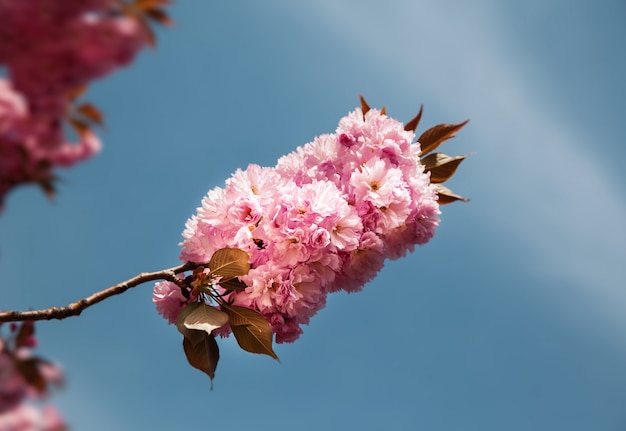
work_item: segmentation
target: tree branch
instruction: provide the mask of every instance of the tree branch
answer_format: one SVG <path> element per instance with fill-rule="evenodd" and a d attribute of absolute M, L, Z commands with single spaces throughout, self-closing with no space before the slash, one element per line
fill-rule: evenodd
<path fill-rule="evenodd" d="M 131 288 L 144 283 L 157 280 L 167 280 L 179 284 L 182 280 L 176 277 L 176 275 L 196 268 L 207 264 L 187 262 L 181 265 L 167 269 L 155 272 L 144 272 L 130 279 L 93 294 L 86 298 L 82 299 L 63 307 L 51 307 L 47 309 L 24 311 L 16 311 L 0 312 L 0 322 L 30 321 L 34 321 L 58 319 L 60 320 L 68 317 L 80 315 L 83 310 L 112 296 L 120 294 Z"/>

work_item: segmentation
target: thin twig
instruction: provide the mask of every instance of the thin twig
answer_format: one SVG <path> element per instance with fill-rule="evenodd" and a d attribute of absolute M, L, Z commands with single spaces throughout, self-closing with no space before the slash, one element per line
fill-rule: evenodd
<path fill-rule="evenodd" d="M 63 307 L 51 307 L 46 309 L 25 311 L 16 311 L 0 312 L 0 322 L 33 321 L 58 319 L 60 320 L 68 317 L 80 315 L 83 310 L 112 296 L 120 294 L 131 288 L 144 283 L 157 280 L 167 280 L 179 284 L 180 280 L 175 275 L 207 264 L 187 262 L 181 265 L 160 271 L 152 272 L 144 272 L 130 279 L 93 294 L 88 297 Z"/>

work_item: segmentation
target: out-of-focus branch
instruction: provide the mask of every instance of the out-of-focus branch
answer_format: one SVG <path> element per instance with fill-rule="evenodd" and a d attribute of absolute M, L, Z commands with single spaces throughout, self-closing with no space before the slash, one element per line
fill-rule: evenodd
<path fill-rule="evenodd" d="M 181 265 L 160 271 L 152 272 L 145 272 L 125 281 L 93 294 L 86 298 L 82 299 L 63 307 L 51 307 L 46 309 L 23 311 L 14 311 L 0 312 L 0 322 L 34 321 L 58 319 L 60 320 L 68 317 L 80 315 L 83 310 L 112 296 L 120 294 L 131 288 L 144 283 L 157 280 L 167 280 L 179 284 L 183 281 L 176 276 L 176 275 L 196 268 L 207 264 L 187 262 Z"/>

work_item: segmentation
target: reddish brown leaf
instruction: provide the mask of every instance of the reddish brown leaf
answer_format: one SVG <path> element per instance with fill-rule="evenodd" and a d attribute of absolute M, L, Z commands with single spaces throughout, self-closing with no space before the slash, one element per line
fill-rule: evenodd
<path fill-rule="evenodd" d="M 235 326 L 231 328 L 236 339 L 240 347 L 244 350 L 251 353 L 264 354 L 270 356 L 278 361 L 279 359 L 275 353 L 272 348 L 272 340 L 271 329 L 269 334 L 258 332 L 256 328 L 250 325 L 246 325 L 242 326 Z"/>
<path fill-rule="evenodd" d="M 92 121 L 101 126 L 103 125 L 103 115 L 99 109 L 94 105 L 89 103 L 85 103 L 77 107 L 76 111 L 81 114 L 88 119 Z"/>
<path fill-rule="evenodd" d="M 77 119 L 73 118 L 69 118 L 68 120 L 70 125 L 79 136 L 81 136 L 85 133 L 91 130 L 90 126 L 84 121 Z"/>
<path fill-rule="evenodd" d="M 383 106 L 380 112 L 381 115 L 386 115 L 386 108 L 387 107 Z"/>
<path fill-rule="evenodd" d="M 52 201 L 55 198 L 56 194 L 56 190 L 54 184 L 54 178 L 45 178 L 37 181 L 37 184 L 41 187 L 45 194 L 48 199 Z"/>
<path fill-rule="evenodd" d="M 157 8 L 147 9 L 145 12 L 146 16 L 152 20 L 162 25 L 167 26 L 172 26 L 173 22 L 169 16 L 166 12 L 162 10 Z"/>
<path fill-rule="evenodd" d="M 161 0 L 138 0 L 131 4 L 126 4 L 123 8 L 123 13 L 127 16 L 136 19 L 144 31 L 147 43 L 153 47 L 156 45 L 156 35 L 149 22 L 150 20 L 165 25 L 171 25 L 172 22 L 167 13 L 162 8 L 162 6 L 170 5 L 171 1 Z"/>
<path fill-rule="evenodd" d="M 150 47 L 155 47 L 156 45 L 156 36 L 152 28 L 149 23 L 145 18 L 141 17 L 137 17 L 137 21 L 138 20 L 140 25 L 143 29 L 146 37 L 147 43 Z"/>
<path fill-rule="evenodd" d="M 248 286 L 244 283 L 240 281 L 236 278 L 231 278 L 233 279 L 229 279 L 222 281 L 221 280 L 218 284 L 223 288 L 227 290 L 236 291 L 241 291 L 245 290 Z"/>
<path fill-rule="evenodd" d="M 253 310 L 244 307 L 226 304 L 222 304 L 222 308 L 229 316 L 229 322 L 234 335 L 240 347 L 244 350 L 249 352 L 268 355 L 277 360 L 280 360 L 273 350 L 272 345 L 273 334 L 270 326 L 263 316 L 259 313 Z"/>
<path fill-rule="evenodd" d="M 216 251 L 212 256 L 209 262 L 210 274 L 230 278 L 245 275 L 249 272 L 250 266 L 248 262 L 250 256 L 243 250 L 235 248 L 224 248 Z"/>
<path fill-rule="evenodd" d="M 70 101 L 73 101 L 77 99 L 85 93 L 88 87 L 87 85 L 81 85 L 72 90 L 68 92 L 68 97 Z"/>
<path fill-rule="evenodd" d="M 219 361 L 219 349 L 214 336 L 210 335 L 203 331 L 193 331 L 198 333 L 192 338 L 185 337 L 183 341 L 183 348 L 188 361 L 191 366 L 205 373 L 213 380 L 216 368 Z"/>
<path fill-rule="evenodd" d="M 15 343 L 17 348 L 23 347 L 27 345 L 30 338 L 34 335 L 35 331 L 35 327 L 33 322 L 26 321 L 22 323 L 16 337 Z"/>
<path fill-rule="evenodd" d="M 359 95 L 360 100 L 361 104 L 362 112 L 364 118 L 365 116 L 365 114 L 371 109 L 369 105 L 367 103 L 362 95 Z"/>
<path fill-rule="evenodd" d="M 184 335 L 188 332 L 184 330 L 183 327 L 187 329 L 204 331 L 208 334 L 211 334 L 213 330 L 221 327 L 228 323 L 228 316 L 225 312 L 221 311 L 214 307 L 201 303 L 191 303 L 184 308 L 177 319 L 177 326 L 180 332 Z"/>
<path fill-rule="evenodd" d="M 423 105 L 421 105 L 418 114 L 405 125 L 404 128 L 405 131 L 410 131 L 415 132 L 418 126 L 422 116 L 423 112 Z"/>
<path fill-rule="evenodd" d="M 425 131 L 418 139 L 421 146 L 421 155 L 425 155 L 436 149 L 443 142 L 453 137 L 455 133 L 463 127 L 469 120 L 463 122 L 458 124 L 440 124 Z"/>
<path fill-rule="evenodd" d="M 40 360 L 36 358 L 32 358 L 24 360 L 17 360 L 16 364 L 19 372 L 29 385 L 30 385 L 36 389 L 38 393 L 42 394 L 46 392 L 47 387 L 47 383 L 40 370 L 39 367 Z"/>
<path fill-rule="evenodd" d="M 457 201 L 462 201 L 466 202 L 470 200 L 452 192 L 451 190 L 440 184 L 436 184 L 437 192 L 439 199 L 439 205 L 445 205 Z"/>
<path fill-rule="evenodd" d="M 171 0 L 137 0 L 134 2 L 134 6 L 140 9 L 146 10 L 151 9 L 158 8 L 164 6 L 170 5 L 172 3 Z"/>
<path fill-rule="evenodd" d="M 425 157 L 419 161 L 425 166 L 425 172 L 430 172 L 430 183 L 441 183 L 446 181 L 453 176 L 460 163 L 467 157 L 463 156 L 452 157 L 442 153 L 432 153 Z"/>

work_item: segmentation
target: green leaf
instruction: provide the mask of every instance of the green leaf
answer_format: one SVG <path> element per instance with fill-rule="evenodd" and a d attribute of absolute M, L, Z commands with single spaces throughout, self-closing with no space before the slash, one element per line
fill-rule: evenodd
<path fill-rule="evenodd" d="M 213 330 L 221 327 L 228 323 L 229 317 L 225 312 L 221 311 L 214 307 L 201 303 L 191 303 L 185 307 L 178 317 L 177 326 L 180 332 L 186 337 L 187 331 L 185 330 L 194 330 L 203 331 L 210 335 Z"/>
<path fill-rule="evenodd" d="M 430 183 L 441 183 L 446 181 L 453 176 L 461 162 L 467 157 L 463 156 L 452 157 L 442 153 L 432 153 L 419 161 L 425 166 L 425 172 L 430 172 Z"/>
<path fill-rule="evenodd" d="M 425 155 L 434 150 L 445 141 L 453 137 L 455 133 L 463 127 L 469 120 L 463 122 L 458 124 L 439 124 L 425 131 L 417 140 L 420 144 L 421 148 L 421 155 Z"/>
<path fill-rule="evenodd" d="M 183 348 L 188 361 L 191 366 L 205 373 L 213 380 L 216 368 L 219 361 L 219 349 L 214 336 L 202 331 L 191 331 L 198 334 L 193 334 L 189 339 L 186 335 L 183 340 Z"/>
<path fill-rule="evenodd" d="M 235 248 L 224 248 L 216 251 L 212 256 L 209 262 L 210 274 L 221 276 L 227 278 L 233 278 L 239 276 L 246 275 L 250 268 L 248 261 L 250 256 L 243 250 Z"/>
<path fill-rule="evenodd" d="M 244 350 L 253 353 L 264 354 L 270 356 L 275 359 L 279 360 L 272 347 L 272 342 L 273 334 L 270 326 L 263 316 L 259 313 L 248 308 L 232 305 L 222 304 L 222 309 L 229 315 L 229 322 L 234 335 L 240 347 Z"/>

